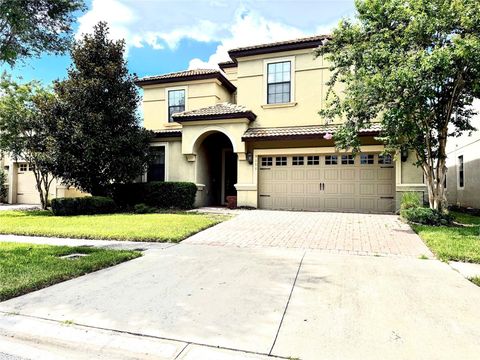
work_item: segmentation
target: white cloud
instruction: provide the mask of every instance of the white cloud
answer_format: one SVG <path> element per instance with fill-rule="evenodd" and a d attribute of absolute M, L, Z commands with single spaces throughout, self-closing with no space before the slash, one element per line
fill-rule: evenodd
<path fill-rule="evenodd" d="M 77 32 L 77 38 L 84 33 L 90 33 L 94 25 L 101 21 L 105 21 L 109 24 L 111 39 L 125 39 L 127 47 L 142 47 L 147 46 L 156 50 L 169 49 L 176 50 L 182 40 L 189 39 L 201 42 L 220 42 L 215 51 L 206 61 L 194 57 L 189 64 L 189 68 L 216 68 L 218 62 L 229 60 L 227 51 L 233 48 L 269 42 L 280 41 L 315 34 L 329 32 L 337 23 L 330 20 L 326 25 L 318 26 L 305 25 L 300 18 L 294 23 L 286 23 L 284 18 L 297 19 L 296 15 L 288 17 L 289 12 L 299 11 L 298 7 L 291 3 L 283 9 L 283 16 L 279 13 L 271 19 L 264 16 L 264 3 L 255 1 L 211 0 L 198 0 L 194 2 L 188 2 L 164 0 L 158 2 L 135 0 L 93 0 L 90 10 L 79 18 L 79 28 Z M 303 17 L 312 16 L 311 11 L 307 11 Z"/>
<path fill-rule="evenodd" d="M 218 68 L 218 63 L 229 60 L 228 50 L 235 48 L 257 44 L 279 41 L 301 37 L 306 35 L 302 30 L 277 22 L 268 20 L 257 13 L 248 11 L 241 7 L 236 13 L 234 22 L 230 27 L 230 32 L 226 37 L 219 39 L 221 43 L 217 48 L 214 54 L 212 54 L 206 62 L 196 58 L 192 59 L 189 64 L 189 69 L 202 68 Z"/>
<path fill-rule="evenodd" d="M 108 23 L 110 28 L 110 37 L 116 40 L 123 39 L 127 42 L 127 46 L 135 46 L 137 47 L 142 46 L 139 36 L 131 32 L 131 26 L 137 21 L 138 17 L 133 10 L 133 9 L 116 0 L 93 0 L 91 9 L 78 19 L 79 27 L 75 38 L 80 38 L 83 34 L 92 32 L 94 25 L 101 21 L 104 21 Z"/>

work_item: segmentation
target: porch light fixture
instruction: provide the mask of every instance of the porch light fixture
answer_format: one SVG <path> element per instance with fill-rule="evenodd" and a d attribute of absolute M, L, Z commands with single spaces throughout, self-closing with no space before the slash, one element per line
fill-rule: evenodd
<path fill-rule="evenodd" d="M 253 154 L 250 152 L 249 151 L 246 155 L 246 156 L 247 161 L 250 165 L 253 164 Z"/>
<path fill-rule="evenodd" d="M 408 150 L 409 149 L 403 148 L 401 150 L 401 160 L 402 162 L 406 162 L 408 158 L 409 153 Z"/>

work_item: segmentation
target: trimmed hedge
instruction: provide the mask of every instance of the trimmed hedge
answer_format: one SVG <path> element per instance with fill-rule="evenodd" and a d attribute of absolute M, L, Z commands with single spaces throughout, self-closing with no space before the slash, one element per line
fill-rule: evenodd
<path fill-rule="evenodd" d="M 424 207 L 412 207 L 401 210 L 401 216 L 408 221 L 420 224 L 429 225 L 439 226 L 444 225 L 450 225 L 453 221 L 453 217 L 449 214 L 442 213 L 437 210 L 432 209 Z"/>
<path fill-rule="evenodd" d="M 107 197 L 93 196 L 91 197 L 67 198 L 57 198 L 52 200 L 51 203 L 52 211 L 55 216 L 62 216 L 85 215 L 104 214 L 116 212 L 116 205 L 113 199 Z"/>
<path fill-rule="evenodd" d="M 149 182 L 146 183 L 115 184 L 111 189 L 111 195 L 115 202 L 120 208 L 127 209 L 132 208 L 139 204 L 144 204 L 151 207 L 166 209 L 174 208 L 179 209 L 192 209 L 194 205 L 197 188 L 194 183 L 186 182 Z"/>

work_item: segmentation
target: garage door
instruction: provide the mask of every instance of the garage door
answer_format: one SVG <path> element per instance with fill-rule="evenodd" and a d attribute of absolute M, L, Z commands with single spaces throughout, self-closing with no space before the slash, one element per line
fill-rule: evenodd
<path fill-rule="evenodd" d="M 324 211 L 377 212 L 394 212 L 394 200 L 395 190 L 393 161 L 390 155 L 383 156 L 377 153 L 363 153 L 356 156 L 349 154 L 324 155 L 264 156 L 259 158 L 259 207 L 266 209 L 303 210 Z"/>
<path fill-rule="evenodd" d="M 34 174 L 31 168 L 28 164 L 24 163 L 18 163 L 17 174 L 17 203 L 22 204 L 39 204 L 40 200 L 38 192 L 36 189 L 36 184 Z"/>

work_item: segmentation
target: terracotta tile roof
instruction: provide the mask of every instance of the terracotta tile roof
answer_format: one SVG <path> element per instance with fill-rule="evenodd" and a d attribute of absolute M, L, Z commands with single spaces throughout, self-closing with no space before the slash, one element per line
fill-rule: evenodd
<path fill-rule="evenodd" d="M 181 129 L 175 128 L 177 129 L 167 129 L 155 130 L 153 131 L 155 139 L 156 138 L 177 137 L 181 137 L 182 133 Z"/>
<path fill-rule="evenodd" d="M 227 61 L 218 63 L 218 65 L 222 70 L 226 68 L 228 68 L 237 67 L 237 63 L 233 61 L 229 60 L 231 61 Z"/>
<path fill-rule="evenodd" d="M 229 50 L 230 57 L 234 60 L 238 57 L 251 55 L 262 54 L 272 52 L 285 51 L 299 49 L 315 48 L 321 45 L 325 39 L 330 39 L 332 35 L 317 35 L 308 37 L 294 39 L 290 40 L 271 43 L 260 44 L 251 46 L 241 47 Z"/>
<path fill-rule="evenodd" d="M 243 134 L 242 140 L 268 139 L 272 139 L 296 137 L 314 137 L 323 135 L 327 133 L 331 133 L 334 134 L 339 127 L 339 125 L 317 125 L 313 126 L 284 127 L 268 128 L 250 128 Z M 364 129 L 359 132 L 362 134 L 373 134 L 378 133 L 381 129 L 381 125 L 374 122 L 368 129 Z"/>
<path fill-rule="evenodd" d="M 255 120 L 256 116 L 252 111 L 241 105 L 233 104 L 225 102 L 226 103 L 220 103 L 213 106 L 178 113 L 172 115 L 175 121 L 181 122 L 181 121 L 204 120 L 216 119 L 237 118 L 247 118 L 251 121 Z"/>
<path fill-rule="evenodd" d="M 218 79 L 228 90 L 232 92 L 236 90 L 236 87 L 225 77 L 221 71 L 214 69 L 197 69 L 193 70 L 189 70 L 176 72 L 152 76 L 148 76 L 136 79 L 135 82 L 138 86 L 153 84 L 167 83 L 176 82 L 196 80 L 211 79 Z"/>

